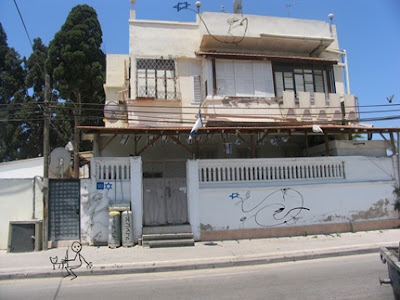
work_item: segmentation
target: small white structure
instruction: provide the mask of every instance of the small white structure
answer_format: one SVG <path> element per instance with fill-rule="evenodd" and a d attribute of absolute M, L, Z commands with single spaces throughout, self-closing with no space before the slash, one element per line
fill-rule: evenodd
<path fill-rule="evenodd" d="M 38 222 L 43 219 L 43 194 L 42 190 L 43 186 L 43 158 L 39 158 L 29 159 L 3 163 L 0 163 L 0 249 L 7 249 L 8 247 L 10 221 L 25 221 Z"/>

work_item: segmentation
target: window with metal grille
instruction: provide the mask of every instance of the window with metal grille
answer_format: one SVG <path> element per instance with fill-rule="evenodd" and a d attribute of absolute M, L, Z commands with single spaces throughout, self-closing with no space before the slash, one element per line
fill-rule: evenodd
<path fill-rule="evenodd" d="M 168 59 L 137 59 L 137 98 L 148 98 L 159 99 L 172 100 L 177 98 L 175 65 L 174 60 Z"/>
<path fill-rule="evenodd" d="M 322 93 L 329 93 L 334 92 L 334 88 L 333 81 L 330 77 L 333 73 L 330 68 L 320 65 L 305 65 L 283 64 L 277 64 L 273 66 L 276 97 L 281 97 L 284 91 L 293 91 L 297 94 L 299 92 L 309 92 L 312 96 L 315 92 Z"/>

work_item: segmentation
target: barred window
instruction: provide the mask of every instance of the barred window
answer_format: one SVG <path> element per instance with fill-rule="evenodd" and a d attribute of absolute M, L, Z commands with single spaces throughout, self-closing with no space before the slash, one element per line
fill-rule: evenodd
<path fill-rule="evenodd" d="M 172 100 L 177 98 L 175 65 L 174 60 L 166 59 L 137 59 L 137 98 L 150 98 L 159 99 Z"/>

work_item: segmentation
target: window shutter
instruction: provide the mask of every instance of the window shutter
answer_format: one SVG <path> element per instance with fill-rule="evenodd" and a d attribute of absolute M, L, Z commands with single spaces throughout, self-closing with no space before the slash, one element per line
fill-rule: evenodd
<path fill-rule="evenodd" d="M 202 101 L 201 76 L 199 75 L 194 75 L 190 78 L 192 78 L 192 102 L 199 103 Z"/>
<path fill-rule="evenodd" d="M 236 87 L 236 96 L 253 96 L 254 94 L 254 90 L 253 69 L 253 65 L 251 62 L 247 62 L 235 61 L 234 64 L 235 71 Z"/>
<path fill-rule="evenodd" d="M 218 90 L 217 94 L 219 95 L 226 96 L 236 96 L 235 81 L 234 65 L 233 61 L 229 60 L 225 61 L 216 61 L 216 68 L 217 86 Z"/>
<path fill-rule="evenodd" d="M 257 97 L 273 97 L 275 96 L 272 70 L 272 66 L 270 62 L 253 62 L 254 85 L 254 95 Z"/>

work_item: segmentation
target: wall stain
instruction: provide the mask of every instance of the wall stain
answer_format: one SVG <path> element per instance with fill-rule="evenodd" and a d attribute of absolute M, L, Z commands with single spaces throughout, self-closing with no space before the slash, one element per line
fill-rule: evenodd
<path fill-rule="evenodd" d="M 209 224 L 200 224 L 200 227 L 201 231 L 212 231 L 213 229 L 213 227 Z"/>
<path fill-rule="evenodd" d="M 365 211 L 361 211 L 351 215 L 352 220 L 358 220 L 373 219 L 383 217 L 388 215 L 389 213 L 388 207 L 389 203 L 388 199 L 382 200 L 384 199 L 382 199 L 375 203 L 374 203 L 372 207 Z"/>

